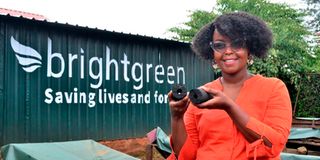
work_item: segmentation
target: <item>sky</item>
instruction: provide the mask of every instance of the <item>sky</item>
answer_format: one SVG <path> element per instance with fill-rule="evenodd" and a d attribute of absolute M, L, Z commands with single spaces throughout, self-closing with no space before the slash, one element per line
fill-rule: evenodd
<path fill-rule="evenodd" d="M 44 15 L 49 21 L 84 26 L 112 31 L 150 36 L 158 38 L 169 38 L 173 35 L 168 32 L 168 28 L 179 26 L 188 21 L 190 12 L 198 9 L 201 10 L 211 11 L 215 5 L 215 0 L 0 0 L 0 7 Z M 297 5 L 299 0 L 271 0 L 283 3 L 287 3 L 293 5 Z"/>

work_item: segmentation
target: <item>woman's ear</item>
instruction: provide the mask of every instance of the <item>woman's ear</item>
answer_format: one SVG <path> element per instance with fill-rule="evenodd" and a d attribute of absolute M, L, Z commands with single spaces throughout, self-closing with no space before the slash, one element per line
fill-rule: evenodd
<path fill-rule="evenodd" d="M 247 61 L 247 65 L 250 66 L 254 63 L 253 56 L 249 54 Z"/>
<path fill-rule="evenodd" d="M 214 59 L 214 57 L 211 62 L 213 69 L 215 70 L 219 69 L 219 67 Z"/>

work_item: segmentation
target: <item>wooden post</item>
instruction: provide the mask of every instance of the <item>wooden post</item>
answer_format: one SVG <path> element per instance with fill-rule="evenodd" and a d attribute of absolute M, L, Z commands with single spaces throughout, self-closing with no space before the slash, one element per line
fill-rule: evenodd
<path fill-rule="evenodd" d="M 153 158 L 153 145 L 151 144 L 147 144 L 146 149 L 146 160 L 152 160 Z"/>

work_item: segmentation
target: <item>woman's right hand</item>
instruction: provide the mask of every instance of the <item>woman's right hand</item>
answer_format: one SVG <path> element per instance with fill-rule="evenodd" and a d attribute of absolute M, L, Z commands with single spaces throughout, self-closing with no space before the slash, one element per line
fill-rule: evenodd
<path fill-rule="evenodd" d="M 173 100 L 173 94 L 171 90 L 168 94 L 170 110 L 171 114 L 171 119 L 176 120 L 183 119 L 184 113 L 185 113 L 190 102 L 189 97 L 188 99 L 188 95 L 186 96 L 182 99 L 177 101 Z"/>

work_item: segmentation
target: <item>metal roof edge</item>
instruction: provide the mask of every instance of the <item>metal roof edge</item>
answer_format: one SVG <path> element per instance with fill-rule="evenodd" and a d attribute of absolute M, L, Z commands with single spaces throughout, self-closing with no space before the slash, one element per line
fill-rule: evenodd
<path fill-rule="evenodd" d="M 67 27 L 75 27 L 79 29 L 86 29 L 94 31 L 101 31 L 111 33 L 120 34 L 126 36 L 133 36 L 138 38 L 149 39 L 165 41 L 169 42 L 178 43 L 186 45 L 190 45 L 191 43 L 189 42 L 176 40 L 172 39 L 156 37 L 144 35 L 129 33 L 122 32 L 116 31 L 113 30 L 113 31 L 105 29 L 97 28 L 98 27 L 93 28 L 93 27 L 84 26 L 76 24 L 69 24 L 68 22 L 64 23 L 61 23 L 57 21 L 51 21 L 47 19 L 41 20 L 40 20 L 33 18 L 28 18 L 21 16 L 13 16 L 9 14 L 0 14 L 0 17 L 4 17 L 3 16 L 8 18 L 24 20 L 37 22 L 51 24 L 61 25 Z"/>

